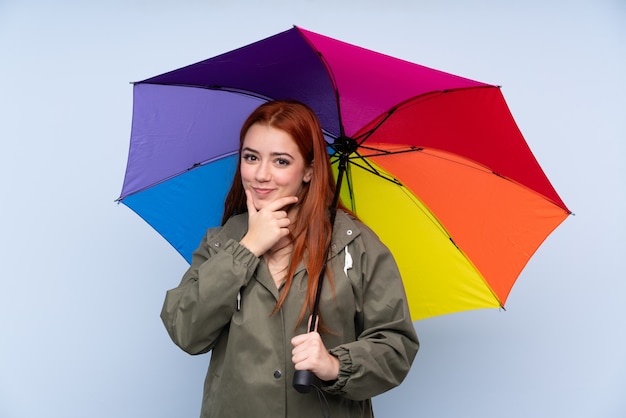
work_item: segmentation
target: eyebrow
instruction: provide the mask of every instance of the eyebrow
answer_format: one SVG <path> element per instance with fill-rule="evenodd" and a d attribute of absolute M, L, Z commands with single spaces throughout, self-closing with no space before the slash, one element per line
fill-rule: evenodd
<path fill-rule="evenodd" d="M 281 157 L 285 156 L 294 159 L 294 158 L 291 154 L 284 152 L 271 152 L 270 155 L 275 157 L 277 156 L 281 156 Z M 246 147 L 242 148 L 242 153 L 245 152 L 251 152 L 256 154 L 260 154 L 260 152 L 256 150 L 249 147 Z"/>

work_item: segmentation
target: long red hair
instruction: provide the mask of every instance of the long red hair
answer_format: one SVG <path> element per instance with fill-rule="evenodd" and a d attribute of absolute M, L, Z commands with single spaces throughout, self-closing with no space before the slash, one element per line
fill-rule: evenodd
<path fill-rule="evenodd" d="M 261 124 L 285 131 L 293 138 L 306 163 L 312 167 L 313 173 L 310 182 L 304 183 L 297 204 L 298 214 L 290 234 L 293 246 L 293 250 L 284 286 L 273 313 L 280 309 L 291 287 L 296 267 L 303 259 L 308 274 L 307 295 L 298 322 L 300 323 L 307 311 L 312 312 L 320 273 L 325 267 L 326 248 L 330 243 L 332 232 L 330 221 L 330 211 L 336 187 L 322 130 L 316 115 L 309 107 L 297 101 L 271 101 L 263 104 L 251 113 L 241 128 L 239 152 L 240 156 L 246 134 L 252 125 Z M 233 215 L 247 212 L 246 197 L 242 183 L 240 157 L 231 188 L 225 202 L 222 225 Z M 334 288 L 332 275 L 326 274 L 330 286 Z M 339 204 L 340 208 L 346 210 L 343 205 Z"/>

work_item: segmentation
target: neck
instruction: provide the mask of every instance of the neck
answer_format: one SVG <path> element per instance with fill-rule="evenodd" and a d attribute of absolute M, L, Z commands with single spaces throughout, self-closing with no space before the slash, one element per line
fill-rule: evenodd
<path fill-rule="evenodd" d="M 293 247 L 293 245 L 286 237 L 278 243 L 263 255 L 267 266 L 277 288 L 280 289 L 281 285 L 285 282 L 289 264 L 291 258 L 291 254 Z"/>
<path fill-rule="evenodd" d="M 266 258 L 274 259 L 278 259 L 290 255 L 293 247 L 293 244 L 290 242 L 289 237 L 283 237 L 271 248 L 265 253 Z"/>

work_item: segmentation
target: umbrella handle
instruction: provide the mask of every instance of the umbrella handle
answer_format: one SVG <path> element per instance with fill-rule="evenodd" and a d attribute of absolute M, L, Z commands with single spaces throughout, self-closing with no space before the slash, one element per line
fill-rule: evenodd
<path fill-rule="evenodd" d="M 293 387 L 300 393 L 304 394 L 309 393 L 314 385 L 315 375 L 311 372 L 307 370 L 296 370 L 294 374 L 293 381 Z"/>

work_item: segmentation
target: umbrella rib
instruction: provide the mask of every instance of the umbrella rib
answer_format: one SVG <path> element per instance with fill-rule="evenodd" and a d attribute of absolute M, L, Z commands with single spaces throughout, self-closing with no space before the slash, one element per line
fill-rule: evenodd
<path fill-rule="evenodd" d="M 337 110 L 338 122 L 340 132 L 339 136 L 341 137 L 345 136 L 345 132 L 342 120 L 341 104 L 339 91 L 335 76 L 332 68 L 321 51 L 318 50 L 309 40 L 306 36 L 302 36 L 309 45 L 310 45 L 313 50 L 317 52 L 319 58 L 326 70 L 332 84 L 335 97 L 335 102 Z"/>
<path fill-rule="evenodd" d="M 142 82 L 134 82 L 133 84 L 149 84 L 167 86 L 181 87 L 202 89 L 209 90 L 223 91 L 231 93 L 235 93 L 255 98 L 261 99 L 267 101 L 273 100 L 273 98 L 256 92 L 244 89 L 233 87 L 218 85 L 202 85 L 179 83 L 169 83 L 163 82 L 159 83 L 149 82 Z"/>
<path fill-rule="evenodd" d="M 268 101 L 273 100 L 273 98 L 259 93 L 248 90 L 231 87 L 221 86 L 216 85 L 214 86 L 207 86 L 203 88 L 213 90 L 218 90 L 227 92 L 231 93 L 235 93 Z"/>
<path fill-rule="evenodd" d="M 502 179 L 502 180 L 510 182 L 516 185 L 516 186 L 524 188 L 533 193 L 538 194 L 545 200 L 555 205 L 560 207 L 560 205 L 547 197 L 547 196 L 541 194 L 527 186 L 513 179 L 493 170 L 487 166 L 486 166 L 474 161 L 475 165 L 470 164 L 449 158 L 444 157 L 446 156 L 430 153 L 426 150 L 422 151 L 431 157 L 440 159 L 455 164 L 462 165 L 468 168 L 481 172 L 486 175 L 494 175 Z M 569 215 L 574 215 L 574 213 L 568 210 L 564 211 Z"/>
<path fill-rule="evenodd" d="M 351 164 L 356 166 L 377 176 L 383 179 L 391 182 L 402 187 L 403 185 L 399 180 L 394 177 L 386 175 L 377 170 L 372 166 L 365 160 L 363 160 L 367 166 L 352 161 Z"/>
<path fill-rule="evenodd" d="M 383 179 L 391 182 L 398 185 L 402 186 L 402 183 L 394 177 L 387 175 L 381 172 L 372 166 L 363 156 L 359 156 L 357 157 L 351 157 L 348 166 L 353 165 L 362 169 Z M 365 164 L 361 164 L 354 161 L 359 158 Z M 330 164 L 334 164 L 338 160 L 334 159 Z M 333 158 L 338 158 L 335 154 Z"/>
<path fill-rule="evenodd" d="M 366 158 L 371 157 L 386 156 L 396 154 L 415 152 L 419 152 L 423 151 L 423 148 L 416 147 L 412 147 L 395 151 L 384 150 L 376 148 L 360 145 L 360 148 L 375 152 L 371 154 L 363 154 L 357 151 L 355 156 L 350 157 L 350 164 L 354 165 L 371 173 L 379 177 L 398 185 L 403 185 L 400 181 L 394 177 L 383 173 L 375 168 Z M 332 156 L 335 158 L 330 164 L 338 162 L 338 155 L 336 154 Z M 356 162 L 356 160 L 359 160 L 363 163 Z"/>
<path fill-rule="evenodd" d="M 361 144 L 360 148 L 375 152 L 371 154 L 359 154 L 362 156 L 359 158 L 372 157 L 387 156 L 391 155 L 407 153 L 414 152 L 420 152 L 425 149 L 421 147 L 416 147 L 412 146 L 408 148 L 391 151 L 377 148 L 369 147 L 362 145 Z"/>
<path fill-rule="evenodd" d="M 436 228 L 440 230 L 442 234 L 446 236 L 450 242 L 457 250 L 462 252 L 461 248 L 458 246 L 449 232 L 437 218 L 417 196 L 412 193 L 404 186 L 400 184 L 402 192 L 411 200 L 418 210 L 424 214 Z M 420 202 L 419 204 L 416 202 Z"/>
<path fill-rule="evenodd" d="M 351 158 L 351 163 L 367 171 L 391 182 L 402 186 L 402 183 L 396 178 L 386 174 L 382 173 L 373 166 L 366 158 L 367 157 L 387 156 L 389 155 L 413 152 L 419 152 L 423 150 L 423 148 L 412 147 L 408 149 L 404 149 L 396 151 L 391 151 L 374 148 L 365 146 L 360 147 L 372 151 L 376 151 L 376 153 L 365 155 L 356 151 L 357 156 Z M 364 163 L 362 165 L 354 161 L 358 159 Z"/>
<path fill-rule="evenodd" d="M 180 175 L 193 170 L 197 168 L 218 160 L 238 154 L 238 151 L 231 151 L 205 160 L 200 162 L 197 162 L 186 168 L 161 179 L 153 182 L 123 196 L 121 196 L 115 201 L 118 202 L 123 200 L 127 197 L 142 192 L 155 186 L 166 182 Z"/>
<path fill-rule="evenodd" d="M 388 111 L 386 115 L 371 129 L 357 136 L 355 139 L 359 145 L 359 146 L 363 146 L 363 144 L 384 122 L 388 120 L 391 116 L 397 109 L 397 107 L 395 107 Z"/>

